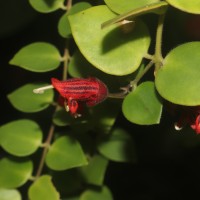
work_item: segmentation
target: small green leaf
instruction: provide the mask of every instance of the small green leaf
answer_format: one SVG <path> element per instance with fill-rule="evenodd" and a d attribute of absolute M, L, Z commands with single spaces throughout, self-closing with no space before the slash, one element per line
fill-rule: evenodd
<path fill-rule="evenodd" d="M 103 184 L 104 178 L 108 163 L 108 160 L 104 157 L 100 155 L 96 154 L 98 155 L 94 155 L 89 161 L 89 164 L 90 165 L 79 168 L 79 169 L 84 181 L 89 184 L 92 184 L 100 186 Z"/>
<path fill-rule="evenodd" d="M 67 38 L 71 37 L 71 28 L 69 23 L 68 16 L 79 12 L 91 7 L 91 5 L 87 2 L 81 2 L 79 3 L 73 4 L 71 8 L 68 12 L 63 14 L 59 21 L 58 26 L 58 30 L 61 36 L 65 38 Z"/>
<path fill-rule="evenodd" d="M 138 124 L 145 125 L 158 124 L 160 121 L 162 109 L 162 105 L 160 100 L 156 92 L 155 87 L 153 82 L 145 82 L 140 85 L 132 92 L 128 94 L 125 98 L 123 102 L 122 109 L 124 116 L 131 122 Z"/>
<path fill-rule="evenodd" d="M 68 169 L 85 165 L 88 163 L 83 151 L 78 141 L 73 138 L 74 137 L 68 136 L 62 136 L 55 141 L 50 148 L 46 158 L 46 164 L 47 164 L 49 168 L 56 170 L 64 170 Z"/>
<path fill-rule="evenodd" d="M 186 0 L 166 0 L 170 5 L 185 12 L 196 14 L 200 14 L 200 1 L 198 0 L 188 0 L 190 1 Z"/>
<path fill-rule="evenodd" d="M 2 158 L 0 161 L 0 188 L 15 188 L 21 186 L 26 183 L 31 176 L 33 169 L 33 162 L 27 159 L 14 159 Z"/>
<path fill-rule="evenodd" d="M 12 189 L 10 189 L 0 188 L 0 200 L 19 200 L 23 199 L 21 197 L 21 195 L 18 190 Z"/>
<path fill-rule="evenodd" d="M 15 65 L 30 71 L 37 72 L 45 72 L 53 70 L 57 68 L 62 60 L 62 59 L 59 52 L 56 47 L 51 44 L 42 42 L 36 42 L 38 43 L 33 43 L 26 46 L 19 50 L 15 55 L 9 62 L 11 65 Z"/>
<path fill-rule="evenodd" d="M 108 187 L 107 186 L 103 186 L 100 190 L 89 189 L 83 192 L 80 197 L 80 200 L 113 200 L 112 194 Z"/>
<path fill-rule="evenodd" d="M 55 112 L 53 116 L 53 123 L 58 126 L 66 126 L 71 124 L 72 120 L 73 120 L 71 115 L 63 108 L 61 108 Z"/>
<path fill-rule="evenodd" d="M 139 8 L 145 6 L 147 7 L 149 4 L 155 3 L 161 1 L 159 0 L 139 0 L 129 1 L 113 0 L 105 0 L 105 2 L 110 9 L 119 14 L 121 14 L 128 11 Z"/>
<path fill-rule="evenodd" d="M 61 8 L 62 9 L 66 9 L 64 3 L 65 0 L 29 0 L 29 2 L 33 8 L 39 12 L 43 13 L 47 13 L 55 11 Z"/>
<path fill-rule="evenodd" d="M 51 176 L 47 175 L 42 175 L 44 176 L 39 177 L 30 187 L 28 191 L 28 195 L 30 200 L 57 200 L 61 199 L 58 197 L 60 196 L 58 192 L 56 190 L 51 180 Z"/>
<path fill-rule="evenodd" d="M 117 128 L 117 129 L 112 130 L 112 131 L 110 134 L 104 135 L 103 136 L 99 138 L 98 145 L 97 147 L 99 152 L 104 156 L 109 159 L 113 161 L 122 162 L 136 162 L 136 156 L 133 139 L 131 137 L 125 130 Z"/>
<path fill-rule="evenodd" d="M 42 84 L 30 83 L 31 84 L 27 84 L 19 88 L 12 92 L 13 93 L 8 94 L 8 98 L 11 104 L 18 110 L 24 112 L 28 112 L 32 113 L 33 112 L 37 112 L 43 110 L 49 106 L 53 101 L 54 94 L 53 90 L 48 90 L 46 91 L 42 94 L 37 94 L 33 93 L 33 89 L 35 89 L 43 86 L 46 84 Z"/>
<path fill-rule="evenodd" d="M 168 54 L 164 60 L 164 66 L 157 72 L 155 81 L 156 87 L 161 96 L 171 102 L 178 104 L 189 106 L 193 106 L 200 105 L 200 97 L 199 93 L 200 83 L 199 79 L 200 77 L 200 42 L 189 42 L 191 43 L 186 43 L 179 46 L 174 49 L 170 52 Z"/>
<path fill-rule="evenodd" d="M 142 21 L 138 20 L 136 21 L 134 30 L 130 30 L 129 32 L 124 31 L 121 27 L 114 27 L 108 28 L 103 30 L 100 28 L 102 23 L 111 18 L 117 16 L 109 10 L 105 5 L 92 7 L 86 10 L 73 15 L 69 16 L 69 20 L 74 38 L 81 52 L 88 61 L 97 68 L 102 71 L 109 74 L 118 75 L 124 75 L 129 74 L 133 72 L 139 67 L 143 57 L 147 52 L 150 42 L 150 38 L 148 30 L 146 26 Z"/>
<path fill-rule="evenodd" d="M 33 121 L 25 119 L 21 119 L 23 120 L 18 120 L 10 122 L 0 127 L 0 139 L 2 148 L 6 151 L 13 155 L 20 156 L 26 156 L 31 154 L 35 152 L 41 144 L 42 140 L 42 132 L 38 124 Z"/>

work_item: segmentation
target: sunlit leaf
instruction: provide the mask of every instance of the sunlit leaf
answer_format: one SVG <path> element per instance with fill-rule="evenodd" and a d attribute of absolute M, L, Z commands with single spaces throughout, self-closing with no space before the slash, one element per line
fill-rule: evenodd
<path fill-rule="evenodd" d="M 179 9 L 185 12 L 196 14 L 200 14 L 200 1 L 198 0 L 189 0 L 191 1 L 185 0 L 166 0 L 170 5 Z"/>
<path fill-rule="evenodd" d="M 98 146 L 97 147 L 99 152 L 104 156 L 109 159 L 113 161 L 122 162 L 136 162 L 136 156 L 134 144 L 133 140 L 131 137 L 125 130 L 117 128 L 117 129 L 112 130 L 112 132 L 111 133 L 100 137 L 98 142 Z"/>
<path fill-rule="evenodd" d="M 15 188 L 21 186 L 28 181 L 28 180 L 31 176 L 33 168 L 33 166 L 32 161 L 31 161 L 27 159 L 14 159 L 2 158 L 0 161 L 0 188 Z"/>
<path fill-rule="evenodd" d="M 145 125 L 156 124 L 160 122 L 161 115 L 162 109 L 162 104 L 155 89 L 154 83 L 152 82 L 145 82 L 140 85 L 132 92 L 128 94 L 125 98 L 123 102 L 122 108 L 124 116 L 131 122 L 138 124 Z"/>
<path fill-rule="evenodd" d="M 9 94 L 8 93 L 8 98 L 11 104 L 17 109 L 23 112 L 37 112 L 42 110 L 48 107 L 53 101 L 54 94 L 53 90 L 48 90 L 43 93 L 44 94 L 37 94 L 33 93 L 33 89 L 35 89 L 43 86 L 48 84 L 42 84 L 30 83 L 25 85 L 24 85 L 14 91 Z"/>
<path fill-rule="evenodd" d="M 12 189 L 10 189 L 0 188 L 0 200 L 19 200 L 23 199 L 21 197 L 21 195 L 18 190 Z"/>
<path fill-rule="evenodd" d="M 150 4 L 155 3 L 160 1 L 158 0 L 139 0 L 129 1 L 113 0 L 105 0 L 106 5 L 112 10 L 117 13 L 121 14 L 130 10 L 131 10 L 145 6 L 147 7 Z"/>
<path fill-rule="evenodd" d="M 60 200 L 59 195 L 59 194 L 56 190 L 56 189 L 53 184 L 51 180 L 51 176 L 47 175 L 42 175 L 44 176 L 39 177 L 30 187 L 28 191 L 28 195 L 30 200 Z"/>
<path fill-rule="evenodd" d="M 57 139 L 56 140 L 49 149 L 49 151 L 46 158 L 46 164 L 47 164 L 49 168 L 56 170 L 64 170 L 76 167 L 82 166 L 87 164 L 87 160 L 78 141 L 73 138 L 73 137 L 66 135 L 67 136 L 63 136 Z"/>
<path fill-rule="evenodd" d="M 105 5 L 92 7 L 86 10 L 73 15 L 69 16 L 69 19 L 72 31 L 73 36 L 81 52 L 87 60 L 100 70 L 106 73 L 116 75 L 124 75 L 129 74 L 136 70 L 139 67 L 143 57 L 147 52 L 150 42 L 150 38 L 148 30 L 146 26 L 142 21 L 138 20 L 136 22 L 133 29 L 127 32 L 121 27 L 114 27 L 108 28 L 103 30 L 100 28 L 102 23 L 116 15 L 109 10 Z"/>
<path fill-rule="evenodd" d="M 60 8 L 65 9 L 64 0 L 29 0 L 30 3 L 33 8 L 39 12 L 46 13 L 52 12 Z"/>
<path fill-rule="evenodd" d="M 71 8 L 68 12 L 63 14 L 59 21 L 58 26 L 58 30 L 61 36 L 65 38 L 67 38 L 71 37 L 71 30 L 70 25 L 68 19 L 68 15 L 71 15 L 86 9 L 92 6 L 87 2 L 78 2 L 80 3 L 73 4 Z"/>
<path fill-rule="evenodd" d="M 191 43 L 186 43 L 179 46 L 174 49 L 170 52 L 168 54 L 164 60 L 164 66 L 157 72 L 156 77 L 156 87 L 161 96 L 171 102 L 178 104 L 190 106 L 200 105 L 200 97 L 199 93 L 200 83 L 199 79 L 200 75 L 200 58 L 199 54 L 200 50 L 200 42 L 189 42 Z"/>
<path fill-rule="evenodd" d="M 9 62 L 11 65 L 15 65 L 30 71 L 37 72 L 45 72 L 57 69 L 62 59 L 59 52 L 57 48 L 51 44 L 43 42 L 37 42 L 28 45 L 19 50 L 15 55 Z"/>
<path fill-rule="evenodd" d="M 1 145 L 3 149 L 11 154 L 18 156 L 26 156 L 31 154 L 34 153 L 41 144 L 42 140 L 42 132 L 40 128 L 36 122 L 30 120 L 24 119 L 20 120 L 18 120 L 7 123 L 0 127 L 0 137 Z"/>

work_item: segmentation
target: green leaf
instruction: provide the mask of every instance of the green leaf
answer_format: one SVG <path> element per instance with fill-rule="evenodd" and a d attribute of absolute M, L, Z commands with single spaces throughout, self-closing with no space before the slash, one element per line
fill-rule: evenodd
<path fill-rule="evenodd" d="M 68 169 L 85 165 L 88 163 L 86 158 L 78 141 L 73 138 L 74 137 L 68 136 L 62 136 L 55 141 L 50 148 L 48 153 L 46 157 L 46 163 L 48 166 L 50 168 L 54 170 L 64 170 Z"/>
<path fill-rule="evenodd" d="M 132 92 L 128 94 L 125 98 L 123 102 L 122 109 L 124 116 L 131 122 L 138 124 L 145 125 L 158 124 L 160 121 L 162 109 L 162 104 L 156 92 L 155 87 L 153 82 L 145 82 L 140 85 Z"/>
<path fill-rule="evenodd" d="M 103 184 L 104 178 L 108 163 L 108 160 L 104 157 L 100 155 L 96 154 L 89 160 L 89 164 L 90 165 L 79 168 L 79 169 L 84 181 L 89 184 L 92 184 L 100 186 Z"/>
<path fill-rule="evenodd" d="M 30 200 L 59 200 L 59 194 L 56 190 L 51 180 L 51 176 L 47 175 L 42 175 L 44 176 L 39 177 L 30 187 L 28 191 L 28 195 Z"/>
<path fill-rule="evenodd" d="M 200 77 L 200 58 L 199 54 L 200 50 L 200 42 L 189 42 L 191 43 L 186 43 L 177 47 L 170 52 L 169 53 L 164 60 L 164 66 L 157 72 L 155 81 L 157 89 L 161 96 L 171 102 L 178 104 L 190 106 L 200 105 L 200 97 L 199 93 L 200 83 L 199 79 Z"/>
<path fill-rule="evenodd" d="M 41 144 L 42 140 L 42 132 L 38 124 L 33 121 L 25 119 L 21 119 L 23 120 L 18 120 L 10 122 L 0 127 L 0 142 L 3 149 L 13 155 L 20 156 L 25 156 L 33 154 L 38 148 Z"/>
<path fill-rule="evenodd" d="M 70 125 L 72 121 L 72 116 L 68 113 L 70 112 L 68 112 L 63 108 L 61 108 L 55 112 L 53 116 L 53 123 L 58 126 L 65 126 Z"/>
<path fill-rule="evenodd" d="M 46 109 L 53 101 L 54 94 L 53 90 L 47 90 L 42 94 L 37 94 L 33 93 L 33 89 L 35 89 L 43 86 L 46 84 L 31 83 L 29 84 L 27 84 L 19 88 L 12 92 L 13 93 L 8 94 L 8 98 L 11 104 L 18 110 L 24 112 L 32 113 L 33 112 L 37 112 Z"/>
<path fill-rule="evenodd" d="M 104 156 L 109 159 L 113 161 L 120 162 L 136 162 L 136 156 L 134 144 L 132 137 L 124 130 L 119 128 L 115 128 L 117 129 L 112 130 L 110 134 L 108 134 L 104 135 L 99 138 L 97 147 L 99 152 Z"/>
<path fill-rule="evenodd" d="M 68 18 L 68 15 L 71 15 L 77 13 L 90 7 L 92 6 L 87 2 L 79 2 L 81 3 L 77 3 L 73 5 L 72 5 L 71 9 L 66 13 L 63 14 L 59 21 L 58 26 L 58 30 L 61 36 L 65 38 L 67 38 L 71 37 L 71 30 Z"/>
<path fill-rule="evenodd" d="M 92 7 L 86 10 L 78 13 L 74 15 L 69 16 L 69 20 L 74 38 L 81 52 L 87 60 L 100 70 L 106 73 L 116 75 L 124 75 L 129 74 L 136 70 L 139 67 L 143 57 L 147 52 L 150 42 L 150 38 L 148 30 L 146 26 L 142 21 L 138 20 L 136 21 L 134 30 L 130 30 L 127 32 L 119 27 L 112 27 L 107 29 L 101 30 L 101 24 L 105 21 L 116 16 L 116 15 L 109 10 L 105 5 Z"/>
<path fill-rule="evenodd" d="M 189 0 L 191 1 L 185 0 L 166 0 L 170 5 L 185 12 L 196 14 L 200 14 L 200 1 L 198 0 Z"/>
<path fill-rule="evenodd" d="M 29 2 L 33 8 L 39 12 L 43 13 L 47 13 L 55 11 L 61 8 L 62 9 L 66 9 L 64 4 L 64 0 L 29 0 Z"/>
<path fill-rule="evenodd" d="M 62 60 L 62 59 L 59 52 L 57 48 L 51 44 L 43 42 L 37 42 L 28 45 L 19 50 L 15 55 L 10 61 L 9 64 L 18 66 L 27 70 L 35 72 L 45 72 L 53 70 L 57 68 Z"/>
<path fill-rule="evenodd" d="M 10 189 L 0 188 L 0 200 L 19 200 L 23 199 L 21 197 L 21 195 L 18 190 L 12 189 Z"/>
<path fill-rule="evenodd" d="M 19 187 L 26 183 L 31 176 L 33 169 L 33 164 L 31 160 L 26 159 L 16 159 L 2 158 L 0 161 L 0 188 L 14 188 Z"/>
<path fill-rule="evenodd" d="M 108 187 L 104 186 L 99 190 L 98 189 L 96 190 L 89 189 L 83 192 L 80 197 L 80 200 L 113 200 L 113 198 L 111 192 Z"/>
<path fill-rule="evenodd" d="M 106 5 L 112 10 L 117 13 L 120 14 L 121 14 L 130 10 L 136 9 L 141 7 L 146 6 L 146 7 L 150 4 L 155 3 L 160 1 L 158 0 L 139 0 L 129 1 L 113 0 L 105 0 Z"/>

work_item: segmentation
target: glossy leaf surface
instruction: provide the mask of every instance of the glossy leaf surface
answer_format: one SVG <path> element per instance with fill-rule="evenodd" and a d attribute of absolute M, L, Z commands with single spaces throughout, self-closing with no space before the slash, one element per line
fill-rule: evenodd
<path fill-rule="evenodd" d="M 63 14 L 59 21 L 58 26 L 58 30 L 61 36 L 65 38 L 67 38 L 71 37 L 71 29 L 68 19 L 68 15 L 71 15 L 86 9 L 92 6 L 87 2 L 79 2 L 81 3 L 77 3 L 73 5 L 72 5 L 71 9 L 66 13 Z"/>
<path fill-rule="evenodd" d="M 42 110 L 48 107 L 53 101 L 54 94 L 53 90 L 47 90 L 42 94 L 37 94 L 33 93 L 33 89 L 35 89 L 43 86 L 46 84 L 41 84 L 31 83 L 22 86 L 9 94 L 8 93 L 8 98 L 10 102 L 16 109 L 21 111 L 24 112 L 28 112 L 32 113 L 33 112 L 37 112 Z"/>
<path fill-rule="evenodd" d="M 65 9 L 64 2 L 64 0 L 29 0 L 29 2 L 33 8 L 39 12 L 46 13 L 52 12 L 60 8 Z"/>
<path fill-rule="evenodd" d="M 0 188 L 15 188 L 21 186 L 28 181 L 28 180 L 31 176 L 33 168 L 33 166 L 32 161 L 25 159 L 27 160 L 3 158 L 0 161 Z"/>
<path fill-rule="evenodd" d="M 145 24 L 141 21 L 137 20 L 136 24 L 131 25 L 133 29 L 127 32 L 120 27 L 113 27 L 101 30 L 101 24 L 107 20 L 116 16 L 115 14 L 110 11 L 107 7 L 103 5 L 104 6 L 96 6 L 71 16 L 69 16 L 69 20 L 74 38 L 81 52 L 87 60 L 100 70 L 106 73 L 116 75 L 125 75 L 131 73 L 136 70 L 139 66 L 141 62 L 143 57 L 147 52 L 150 43 L 150 39 L 148 30 Z"/>
<path fill-rule="evenodd" d="M 62 59 L 58 50 L 56 47 L 49 43 L 41 42 L 37 42 L 28 45 L 19 50 L 15 55 L 9 62 L 11 65 L 15 65 L 30 71 L 37 72 L 45 72 L 57 69 Z"/>
<path fill-rule="evenodd" d="M 189 0 L 191 1 L 185 0 L 166 0 L 170 5 L 185 12 L 196 14 L 200 14 L 200 1 L 198 0 Z"/>
<path fill-rule="evenodd" d="M 84 181 L 89 184 L 100 185 L 102 185 L 104 180 L 104 178 L 108 163 L 108 160 L 104 157 L 100 155 L 94 155 L 89 161 L 89 162 L 88 166 L 82 167 L 81 166 L 80 171 Z"/>
<path fill-rule="evenodd" d="M 42 140 L 42 132 L 40 128 L 37 123 L 31 120 L 23 119 L 22 120 L 18 120 L 10 122 L 0 127 L 0 143 L 3 149 L 13 155 L 20 156 L 26 156 L 31 154 L 35 152 L 41 144 Z"/>
<path fill-rule="evenodd" d="M 162 109 L 162 104 L 155 89 L 154 83 L 152 82 L 145 82 L 140 85 L 132 92 L 128 94 L 125 98 L 123 102 L 122 109 L 124 116 L 131 122 L 138 124 L 145 125 L 158 124 L 160 121 Z"/>
<path fill-rule="evenodd" d="M 104 186 L 99 190 L 95 190 L 89 189 L 82 193 L 80 197 L 80 200 L 113 200 L 112 194 L 111 193 L 109 189 L 107 188 L 109 187 Z"/>
<path fill-rule="evenodd" d="M 12 189 L 7 189 L 1 188 L 0 191 L 0 200 L 19 200 L 23 199 L 21 197 L 21 195 L 18 190 Z"/>
<path fill-rule="evenodd" d="M 191 43 L 186 43 L 179 46 L 172 50 L 166 57 L 164 61 L 164 65 L 158 72 L 156 76 L 156 87 L 161 96 L 171 102 L 178 104 L 190 106 L 200 105 L 200 97 L 199 93 L 200 83 L 199 79 L 200 75 L 200 58 L 199 54 L 200 50 L 200 42 L 189 42 Z"/>
<path fill-rule="evenodd" d="M 59 200 L 59 194 L 56 190 L 51 180 L 51 176 L 47 175 L 44 175 L 40 177 L 30 186 L 28 193 L 29 199 L 32 200 L 46 200 L 44 199 L 53 200 Z"/>
<path fill-rule="evenodd" d="M 150 4 L 155 3 L 160 1 L 158 0 L 139 0 L 129 1 L 113 0 L 105 0 L 106 5 L 112 10 L 117 13 L 120 14 L 121 14 L 130 10 L 136 9 L 140 7 L 147 6 Z"/>
<path fill-rule="evenodd" d="M 97 148 L 100 153 L 107 158 L 113 161 L 122 162 L 136 162 L 136 157 L 134 143 L 131 137 L 126 131 L 122 129 L 117 128 L 113 130 L 112 130 L 110 134 L 105 135 L 100 138 L 99 139 Z"/>
<path fill-rule="evenodd" d="M 76 167 L 82 166 L 87 164 L 87 162 L 86 158 L 78 141 L 73 138 L 70 136 L 62 136 L 55 141 L 50 148 L 46 158 L 46 164 L 47 164 L 49 168 L 56 170 L 64 170 Z"/>

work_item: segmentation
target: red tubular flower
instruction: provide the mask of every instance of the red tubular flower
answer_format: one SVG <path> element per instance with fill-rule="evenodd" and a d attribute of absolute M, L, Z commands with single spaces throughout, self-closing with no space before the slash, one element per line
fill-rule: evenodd
<path fill-rule="evenodd" d="M 99 103 L 106 99 L 108 95 L 108 90 L 105 84 L 98 79 L 96 78 L 89 78 L 85 79 L 79 78 L 75 78 L 69 79 L 65 81 L 60 81 L 56 78 L 52 78 L 51 81 L 53 86 L 59 93 L 64 99 L 64 102 L 66 110 L 76 117 L 80 115 L 77 112 L 80 102 L 85 102 L 87 106 L 94 106 Z"/>

